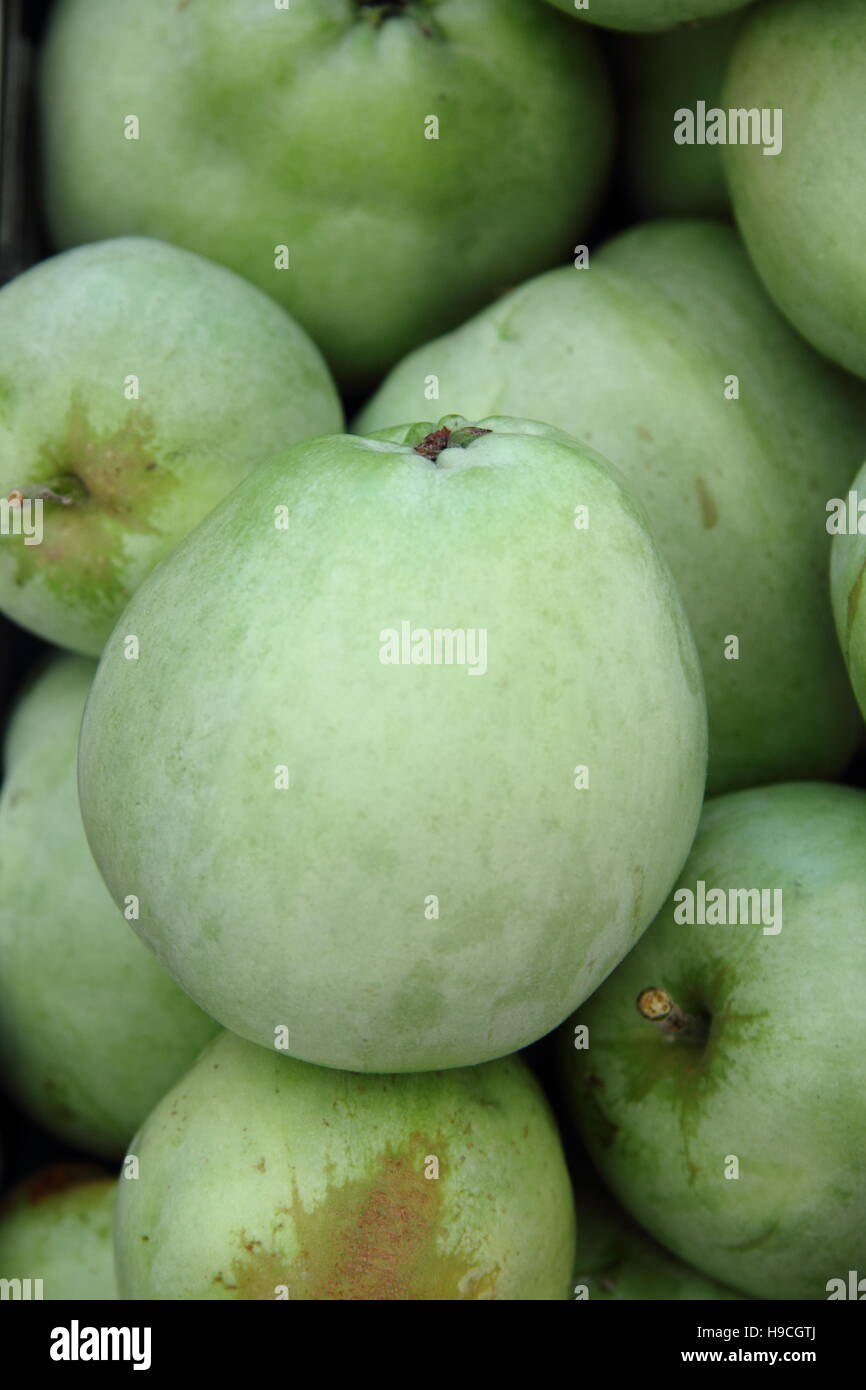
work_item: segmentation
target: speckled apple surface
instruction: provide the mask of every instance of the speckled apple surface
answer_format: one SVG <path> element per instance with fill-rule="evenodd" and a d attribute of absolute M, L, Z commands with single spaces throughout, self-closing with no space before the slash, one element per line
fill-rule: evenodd
<path fill-rule="evenodd" d="M 60 1164 L 42 1170 L 11 1190 L 0 1204 L 0 1280 L 42 1280 L 42 1298 L 53 1301 L 114 1300 L 119 1298 L 114 1268 L 113 1224 L 118 1182 L 99 1169 L 80 1164 Z M 34 1286 L 31 1282 L 31 1297 L 36 1297 Z"/>
<path fill-rule="evenodd" d="M 79 725 L 96 663 L 72 655 L 54 659 L 38 676 L 14 712 L 6 742 L 6 777 L 0 798 L 0 1082 L 40 1124 L 73 1145 L 101 1155 L 120 1157 L 138 1126 L 176 1078 L 189 1066 L 218 1027 L 179 988 L 140 941 L 111 898 L 91 857 L 78 806 L 76 763 Z"/>
<path fill-rule="evenodd" d="M 377 5 L 349 0 L 307 0 L 283 8 L 237 0 L 179 5 L 176 0 L 60 0 L 47 37 L 41 73 L 45 197 L 50 228 L 60 246 L 129 232 L 160 236 L 227 265 L 276 298 L 306 327 L 344 382 L 370 384 L 412 346 L 453 326 L 515 280 L 563 260 L 593 213 L 611 159 L 613 120 L 607 78 L 591 32 L 534 0 L 418 0 Z M 127 112 L 141 123 L 137 140 L 123 136 Z"/>
<path fill-rule="evenodd" d="M 843 786 L 790 783 L 738 793 L 707 802 L 692 853 L 678 879 L 678 888 L 764 889 L 782 892 L 782 930 L 774 935 L 751 923 L 689 925 L 675 921 L 673 896 L 634 950 L 562 1031 L 562 1072 L 579 1129 L 608 1186 L 637 1220 L 665 1246 L 706 1274 L 760 1299 L 826 1299 L 829 1281 L 861 1268 L 866 1241 L 866 1098 L 856 1061 L 866 1050 L 863 1004 L 866 793 Z M 703 1018 L 710 1028 L 705 1042 L 669 1038 L 635 1009 L 638 994 L 648 988 L 667 990 L 685 1013 Z M 574 1025 L 589 1027 L 589 1047 L 575 1048 Z"/>
<path fill-rule="evenodd" d="M 116 902 L 138 900 L 137 929 L 196 1002 L 226 1026 L 268 1047 L 287 1028 L 291 1054 L 320 1064 L 366 1071 L 411 1071 L 472 1064 L 510 1053 L 547 1032 L 605 977 L 652 919 L 688 852 L 699 812 L 705 773 L 705 704 L 697 658 L 679 596 L 635 505 L 605 461 L 543 424 L 491 419 L 466 447 L 447 447 L 434 462 L 415 450 L 433 426 L 404 427 L 401 442 L 339 436 L 307 442 L 259 469 L 140 588 L 108 643 L 86 707 L 78 762 L 82 810 L 91 847 Z M 486 634 L 486 671 L 463 664 L 383 664 L 383 635 L 407 622 L 414 629 Z M 576 529 L 579 507 L 587 507 L 588 529 Z"/>
<path fill-rule="evenodd" d="M 420 348 L 396 368 L 356 421 L 360 433 L 422 416 L 430 391 L 438 390 L 437 407 L 467 415 L 506 413 L 548 421 L 597 449 L 619 467 L 643 504 L 680 588 L 702 660 L 710 722 L 709 790 L 715 793 L 779 779 L 838 776 L 848 760 L 862 731 L 833 630 L 826 576 L 830 541 L 825 527 L 827 498 L 844 495 L 866 449 L 866 389 L 821 360 L 794 334 L 763 292 L 733 229 L 708 221 L 672 221 L 646 224 L 616 237 L 593 256 L 588 270 L 562 269 L 528 282 L 453 334 Z M 737 378 L 739 397 L 726 399 L 726 385 Z M 738 638 L 738 656 L 730 660 L 730 637 Z"/>
<path fill-rule="evenodd" d="M 307 1065 L 225 1034 L 220 1035 L 150 1117 L 129 1150 L 138 1158 L 140 1177 L 121 1181 L 115 1234 L 119 1285 L 124 1299 L 343 1301 L 561 1300 L 567 1298 L 575 1232 L 572 1193 L 556 1126 L 538 1084 L 522 1061 L 514 1057 L 480 1067 L 418 1076 L 362 1077 Z"/>
<path fill-rule="evenodd" d="M 21 625 L 61 646 L 96 657 L 130 595 L 153 566 L 266 455 L 304 437 L 341 428 L 342 409 L 326 366 L 309 337 L 265 295 L 223 268 L 190 253 L 146 238 L 122 238 L 80 248 L 42 262 L 0 289 L 0 497 L 17 490 L 33 501 L 43 489 L 41 544 L 27 544 L 21 534 L 0 534 L 0 608 Z"/>

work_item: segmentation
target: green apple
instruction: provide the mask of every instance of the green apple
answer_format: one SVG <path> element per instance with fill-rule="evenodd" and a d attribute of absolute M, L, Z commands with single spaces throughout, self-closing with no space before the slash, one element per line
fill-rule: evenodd
<path fill-rule="evenodd" d="M 675 139 L 679 111 L 696 111 L 701 100 L 708 109 L 719 106 L 725 69 L 744 16 L 742 10 L 718 19 L 689 24 L 662 33 L 618 36 L 612 40 L 610 55 L 623 116 L 623 192 L 641 216 L 715 216 L 727 213 L 730 201 L 719 146 L 702 143 L 680 143 Z"/>
<path fill-rule="evenodd" d="M 107 646 L 85 711 L 79 759 L 82 812 L 93 853 L 117 903 L 134 894 L 141 906 L 136 928 L 184 988 L 226 1027 L 268 1047 L 288 1029 L 288 1051 L 306 1060 L 357 1071 L 418 1071 L 476 1063 L 507 1054 L 545 1034 L 600 983 L 652 919 L 689 851 L 705 777 L 705 705 L 696 654 L 675 586 L 632 500 L 605 461 L 549 426 L 494 418 L 401 427 L 387 440 L 339 436 L 304 442 L 260 468 L 141 586 Z"/>
<path fill-rule="evenodd" d="M 118 1182 L 102 1169 L 81 1164 L 59 1164 L 41 1171 L 12 1189 L 0 1204 L 0 1282 L 11 1281 L 9 1297 L 70 1301 L 118 1299 L 113 1250 L 113 1226 Z"/>
<path fill-rule="evenodd" d="M 84 247 L 43 262 L 0 290 L 0 609 L 51 642 L 96 656 L 130 595 L 153 566 L 267 454 L 307 436 L 340 428 L 343 414 L 327 367 L 305 333 L 263 294 L 228 271 L 193 254 L 148 239 L 124 238 Z"/>
<path fill-rule="evenodd" d="M 781 114 L 783 147 L 778 155 L 767 157 L 760 143 L 727 144 L 724 154 L 735 214 L 752 259 L 770 294 L 798 331 L 825 356 L 866 378 L 866 197 L 859 173 L 866 134 L 866 7 L 861 0 L 769 0 L 755 8 L 734 51 L 723 99 L 723 107 Z"/>
<path fill-rule="evenodd" d="M 0 1078 L 24 1108 L 49 1130 L 76 1146 L 102 1155 L 119 1157 L 145 1116 L 215 1033 L 217 1026 L 192 1003 L 140 942 L 111 899 L 92 859 L 81 822 L 76 784 L 76 755 L 81 713 L 96 665 L 82 658 L 69 656 L 53 661 L 21 700 L 10 726 L 6 748 L 6 775 L 0 806 Z"/>
<path fill-rule="evenodd" d="M 576 18 L 611 29 L 638 32 L 650 32 L 668 29 L 692 21 L 714 18 L 742 8 L 750 0 L 548 0 L 551 5 Z"/>
<path fill-rule="evenodd" d="M 183 5 L 170 0 L 60 0 L 49 27 L 41 73 L 45 197 L 50 228 L 58 246 L 126 233 L 154 234 L 220 261 L 272 295 L 306 327 L 344 382 L 369 385 L 412 346 L 455 325 L 513 281 L 567 258 L 588 223 L 607 171 L 612 142 L 612 102 L 593 34 L 533 0 L 315 0 L 286 4 L 223 0 Z"/>
<path fill-rule="evenodd" d="M 866 792 L 822 783 L 790 783 L 731 794 L 707 803 L 694 847 L 673 893 L 642 940 L 562 1032 L 561 1060 L 574 1117 L 602 1177 L 630 1213 L 672 1252 L 706 1274 L 756 1298 L 787 1300 L 826 1299 L 832 1281 L 862 1267 L 866 1243 L 866 1097 L 857 1060 L 866 1053 L 866 1017 L 863 1010 Z"/>
<path fill-rule="evenodd" d="M 842 496 L 835 500 L 838 506 L 827 519 L 834 536 L 831 548 L 831 597 L 837 633 L 854 692 L 862 712 L 866 713 L 866 604 L 862 603 L 866 557 L 866 517 L 860 512 L 866 513 L 866 464 L 864 464 Z"/>
<path fill-rule="evenodd" d="M 743 1296 L 682 1263 L 643 1232 L 607 1195 L 597 1183 L 579 1184 L 575 1191 L 578 1229 L 577 1260 L 573 1282 L 573 1297 L 581 1301 L 674 1300 L 739 1300 Z"/>
<path fill-rule="evenodd" d="M 567 1299 L 575 1238 L 572 1192 L 556 1125 L 536 1080 L 519 1058 L 428 1075 L 366 1077 L 310 1066 L 223 1033 L 157 1107 L 130 1147 L 140 1176 L 121 1181 L 116 1222 L 117 1277 L 123 1298 L 152 1300 L 457 1301 L 485 1299 L 535 1301 Z"/>
<path fill-rule="evenodd" d="M 774 780 L 836 776 L 850 757 L 861 727 L 833 630 L 827 582 L 829 539 L 825 526 L 827 497 L 843 494 L 863 456 L 866 437 L 866 389 L 819 360 L 785 324 L 763 292 L 733 231 L 708 221 L 650 223 L 621 235 L 593 256 L 589 268 L 556 270 L 516 290 L 457 332 L 414 352 L 394 371 L 357 421 L 362 433 L 420 416 L 433 395 L 439 408 L 477 418 L 494 412 L 545 420 L 584 441 L 618 465 L 644 505 L 683 596 L 702 661 L 710 721 L 710 791 L 717 792 Z"/>

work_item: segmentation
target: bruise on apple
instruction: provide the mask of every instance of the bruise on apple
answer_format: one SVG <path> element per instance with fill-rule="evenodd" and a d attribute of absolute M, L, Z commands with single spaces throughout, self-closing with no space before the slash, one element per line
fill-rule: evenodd
<path fill-rule="evenodd" d="M 242 1253 L 232 1263 L 230 1276 L 218 1273 L 213 1281 L 242 1300 L 273 1300 L 278 1286 L 287 1286 L 290 1299 L 301 1298 L 306 1301 L 377 1301 L 495 1299 L 498 1269 L 478 1267 L 464 1252 L 442 1250 L 440 1239 L 446 1225 L 443 1210 L 443 1184 L 447 1177 L 432 1182 L 423 1176 L 425 1156 L 434 1152 L 444 1160 L 446 1146 L 413 1133 L 407 1151 L 383 1153 L 373 1174 L 328 1189 L 323 1202 L 307 1211 L 293 1180 L 291 1206 L 278 1209 L 273 1229 L 274 1244 L 287 1221 L 292 1224 L 297 1235 L 298 1253 L 287 1265 L 277 1250 L 265 1250 L 261 1241 L 241 1232 Z"/>

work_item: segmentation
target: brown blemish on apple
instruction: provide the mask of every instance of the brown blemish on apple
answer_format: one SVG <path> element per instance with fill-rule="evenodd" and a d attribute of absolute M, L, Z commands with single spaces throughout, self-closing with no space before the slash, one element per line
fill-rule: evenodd
<path fill-rule="evenodd" d="M 69 1189 L 85 1184 L 105 1180 L 108 1175 L 106 1171 L 95 1165 L 67 1163 L 53 1165 L 36 1174 L 29 1182 L 26 1189 L 26 1200 L 29 1205 L 35 1205 Z"/>
<path fill-rule="evenodd" d="M 370 1176 L 329 1188 L 323 1200 L 312 1209 L 305 1208 L 294 1183 L 290 1211 L 299 1249 L 293 1260 L 285 1262 L 278 1249 L 266 1249 L 262 1241 L 241 1232 L 239 1239 L 241 1251 L 227 1272 L 219 1272 L 213 1281 L 243 1300 L 273 1300 L 278 1287 L 287 1286 L 290 1299 L 309 1301 L 447 1301 L 495 1298 L 498 1269 L 481 1267 L 461 1250 L 443 1246 L 449 1234 L 444 1225 L 443 1192 L 448 1179 L 444 1144 L 413 1134 L 406 1151 L 384 1153 Z M 439 1153 L 442 1166 L 439 1180 L 425 1179 L 424 1157 L 431 1152 Z"/>
<path fill-rule="evenodd" d="M 718 521 L 718 511 L 716 503 L 703 478 L 699 476 L 694 480 L 701 513 L 702 522 L 705 529 L 711 529 L 715 527 Z"/>
<path fill-rule="evenodd" d="M 861 596 L 866 570 L 866 557 L 859 569 L 857 577 L 849 592 L 847 607 L 846 652 L 847 657 L 847 649 L 850 645 L 851 632 L 854 624 Z"/>

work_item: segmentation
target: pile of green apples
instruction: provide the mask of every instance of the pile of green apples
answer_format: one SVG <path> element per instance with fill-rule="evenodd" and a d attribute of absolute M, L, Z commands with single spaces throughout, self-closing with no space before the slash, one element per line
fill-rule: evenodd
<path fill-rule="evenodd" d="M 866 728 L 866 288 L 866 4 L 858 0 L 212 0 L 56 0 L 40 42 L 37 93 L 45 255 L 0 289 L 0 610 L 9 696 L 0 815 L 0 1063 L 8 1191 L 0 1204 L 0 1277 L 21 1297 L 157 1300 L 811 1300 L 866 1296 L 866 785 L 861 758 Z M 28 1125 L 51 1164 L 35 1172 L 17 1158 Z"/>

